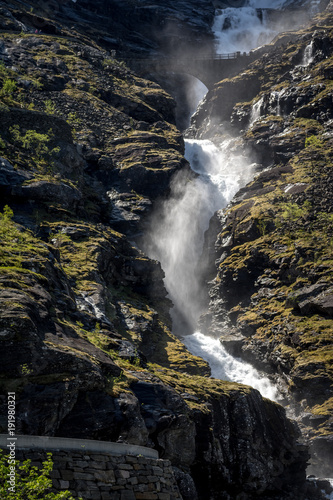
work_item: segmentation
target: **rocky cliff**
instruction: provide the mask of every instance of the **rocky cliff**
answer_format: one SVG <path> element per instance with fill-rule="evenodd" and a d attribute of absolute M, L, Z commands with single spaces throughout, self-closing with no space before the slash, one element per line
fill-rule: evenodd
<path fill-rule="evenodd" d="M 174 123 L 174 101 L 159 85 L 137 76 L 110 52 L 110 34 L 121 38 L 125 32 L 118 28 L 125 6 L 100 2 L 65 2 L 52 11 L 32 2 L 28 10 L 22 2 L 1 2 L 0 126 L 1 260 L 0 273 L 1 331 L 1 433 L 7 432 L 6 392 L 15 390 L 17 397 L 17 433 L 93 438 L 153 446 L 179 470 L 180 485 L 189 473 L 194 479 L 199 498 L 279 498 L 284 499 L 321 498 L 304 480 L 308 453 L 294 424 L 288 420 L 282 407 L 262 398 L 258 392 L 246 386 L 209 379 L 209 367 L 204 361 L 190 354 L 170 330 L 169 303 L 163 283 L 163 272 L 158 262 L 150 260 L 132 242 L 145 228 L 145 218 L 157 198 L 167 195 L 171 176 L 180 169 L 190 172 L 183 155 L 183 140 Z M 176 10 L 189 31 L 203 29 L 201 10 L 207 4 L 198 1 L 197 23 L 187 20 L 189 3 Z M 310 362 L 320 364 L 321 335 L 319 348 Z M 134 43 L 137 49 L 145 45 L 139 35 Z M 205 13 L 207 24 L 212 15 L 210 7 Z M 307 151 L 309 164 L 317 159 Z M 255 142 L 255 131 L 246 139 Z M 319 301 L 326 288 L 318 290 Z M 108 14 L 100 25 L 101 13 Z M 190 494 L 182 487 L 183 498 Z M 142 19 L 133 15 L 131 22 Z"/>
<path fill-rule="evenodd" d="M 242 146 L 256 163 L 257 175 L 253 181 L 238 193 L 228 209 L 217 214 L 210 237 L 210 247 L 214 247 L 213 240 L 217 231 L 219 235 L 215 245 L 217 271 L 210 289 L 211 303 L 209 312 L 202 321 L 217 335 L 227 316 L 228 335 L 220 339 L 227 348 L 283 380 L 286 385 L 290 411 L 299 420 L 304 435 L 311 444 L 313 473 L 330 475 L 332 459 L 332 379 L 333 302 L 332 263 L 332 83 L 332 10 L 329 6 L 310 26 L 299 31 L 282 35 L 266 48 L 266 53 L 237 77 L 218 83 L 202 105 L 193 120 L 193 131 L 200 137 L 209 137 L 218 143 L 225 133 L 227 122 L 230 134 L 240 134 Z"/>

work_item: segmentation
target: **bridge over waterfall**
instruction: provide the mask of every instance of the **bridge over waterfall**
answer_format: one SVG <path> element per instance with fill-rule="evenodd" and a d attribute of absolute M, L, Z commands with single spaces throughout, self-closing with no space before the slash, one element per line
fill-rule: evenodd
<path fill-rule="evenodd" d="M 197 78 L 207 86 L 208 90 L 212 88 L 214 84 L 225 78 L 232 77 L 247 66 L 251 62 L 259 56 L 252 53 L 246 53 L 234 52 L 236 53 L 222 54 L 205 57 L 189 58 L 180 56 L 176 57 L 166 57 L 162 56 L 158 58 L 154 57 L 148 58 L 139 58 L 129 57 L 123 58 L 127 65 L 140 74 L 144 75 L 153 72 L 161 74 L 166 73 L 183 73 L 191 75 Z"/>

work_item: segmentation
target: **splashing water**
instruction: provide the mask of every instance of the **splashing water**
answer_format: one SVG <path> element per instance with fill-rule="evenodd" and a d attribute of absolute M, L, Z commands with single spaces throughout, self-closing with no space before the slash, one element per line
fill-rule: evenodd
<path fill-rule="evenodd" d="M 215 36 L 216 44 L 216 52 L 220 54 L 238 52 L 248 52 L 253 49 L 270 42 L 278 32 L 270 28 L 267 23 L 265 10 L 262 10 L 259 14 L 257 9 L 280 9 L 286 2 L 286 0 L 267 1 L 263 0 L 250 0 L 249 5 L 245 7 L 237 8 L 227 8 L 216 14 L 214 23 L 212 29 Z"/>
<path fill-rule="evenodd" d="M 180 173 L 173 179 L 171 198 L 163 203 L 162 209 L 155 215 L 146 251 L 149 256 L 160 261 L 165 273 L 165 285 L 174 304 L 172 315 L 174 333 L 181 336 L 191 332 L 182 339 L 189 350 L 209 362 L 213 377 L 251 385 L 260 391 L 264 396 L 274 400 L 278 400 L 278 392 L 270 381 L 249 364 L 235 358 L 228 353 L 218 340 L 198 332 L 192 333 L 197 327 L 197 320 L 203 308 L 203 301 L 199 264 L 202 249 L 204 232 L 208 227 L 210 218 L 216 210 L 226 206 L 238 190 L 253 177 L 253 167 L 240 153 L 236 154 L 233 150 L 235 143 L 234 139 L 225 140 L 222 147 L 218 148 L 209 140 L 187 140 L 185 155 L 198 177 L 189 182 L 187 177 Z"/>
<path fill-rule="evenodd" d="M 182 340 L 190 352 L 205 359 L 210 364 L 212 377 L 219 379 L 241 383 L 245 383 L 259 390 L 263 396 L 275 401 L 278 401 L 278 392 L 274 385 L 265 377 L 264 377 L 254 368 L 249 364 L 239 359 L 235 358 L 225 350 L 219 340 L 205 335 L 196 331 L 193 335 L 186 336 Z"/>
<path fill-rule="evenodd" d="M 306 47 L 304 53 L 303 57 L 302 66 L 308 67 L 313 61 L 314 59 L 314 44 L 312 40 Z"/>
<path fill-rule="evenodd" d="M 171 188 L 172 193 L 170 198 L 155 215 L 150 233 L 147 238 L 145 249 L 149 256 L 160 261 L 165 274 L 165 284 L 174 307 L 171 313 L 173 320 L 174 332 L 181 335 L 195 330 L 198 317 L 202 311 L 203 305 L 203 292 L 201 284 L 200 256 L 202 251 L 204 233 L 214 212 L 227 204 L 242 185 L 249 181 L 252 176 L 252 169 L 241 155 L 234 155 L 230 150 L 233 140 L 225 141 L 222 149 L 217 148 L 213 143 L 207 140 L 187 140 L 185 155 L 192 167 L 193 171 L 199 175 L 189 181 L 188 176 L 180 173 L 174 177 Z"/>

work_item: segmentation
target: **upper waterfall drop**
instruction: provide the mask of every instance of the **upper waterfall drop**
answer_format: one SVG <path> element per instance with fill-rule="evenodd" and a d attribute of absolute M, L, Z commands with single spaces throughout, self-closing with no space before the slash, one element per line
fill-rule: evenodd
<path fill-rule="evenodd" d="M 212 29 L 216 40 L 216 54 L 223 54 L 237 52 L 247 53 L 253 49 L 270 42 L 278 32 L 270 28 L 266 20 L 265 9 L 280 9 L 286 2 L 286 0 L 275 0 L 270 1 L 264 0 L 250 0 L 247 6 L 237 8 L 229 7 L 217 11 Z"/>

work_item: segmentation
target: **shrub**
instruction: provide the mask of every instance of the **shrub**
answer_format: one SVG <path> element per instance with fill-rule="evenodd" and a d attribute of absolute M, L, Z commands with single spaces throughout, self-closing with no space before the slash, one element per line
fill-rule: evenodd
<path fill-rule="evenodd" d="M 57 493 L 49 492 L 52 487 L 52 481 L 50 477 L 50 473 L 53 469 L 52 454 L 48 452 L 47 459 L 42 464 L 42 468 L 38 470 L 38 467 L 31 465 L 31 460 L 27 460 L 20 464 L 17 460 L 10 458 L 10 455 L 6 456 L 2 450 L 0 450 L 0 499 L 5 500 L 74 500 L 74 498 L 68 490 Z M 9 482 L 9 477 L 15 477 L 13 483 Z M 14 470 L 15 476 L 12 475 Z"/>
<path fill-rule="evenodd" d="M 16 83 L 15 81 L 10 79 L 6 79 L 3 83 L 2 89 L 0 91 L 0 95 L 7 96 L 11 95 L 16 89 Z"/>
<path fill-rule="evenodd" d="M 41 166 L 44 167 L 48 166 L 49 168 L 53 166 L 52 158 L 61 150 L 57 147 L 50 149 L 49 144 L 51 140 L 53 133 L 50 129 L 47 134 L 40 133 L 33 129 L 27 130 L 25 134 L 21 134 L 17 124 L 9 129 L 15 143 L 27 150 L 31 151 L 33 160 Z"/>

